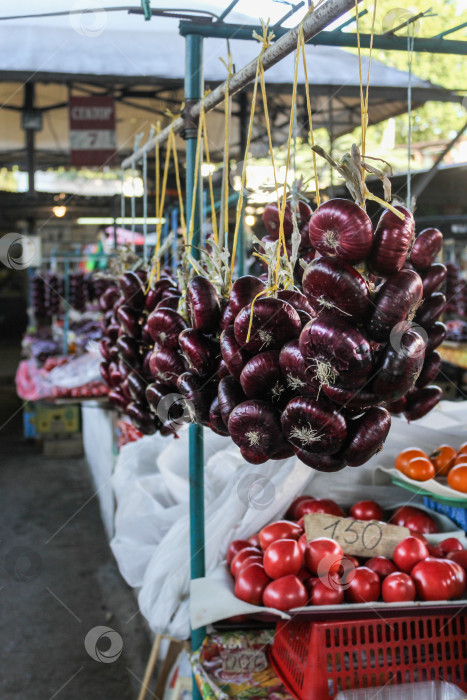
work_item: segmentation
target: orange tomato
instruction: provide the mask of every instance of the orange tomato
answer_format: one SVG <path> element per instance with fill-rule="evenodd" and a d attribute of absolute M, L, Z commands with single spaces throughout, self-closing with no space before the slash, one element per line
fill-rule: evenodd
<path fill-rule="evenodd" d="M 418 456 L 411 460 L 408 464 L 404 473 L 408 477 L 414 480 L 421 481 L 425 481 L 435 477 L 436 472 L 434 467 L 430 460 L 426 457 L 422 457 Z"/>
<path fill-rule="evenodd" d="M 449 445 L 443 444 L 436 448 L 436 449 L 429 457 L 436 470 L 436 474 L 442 476 L 447 475 L 451 467 L 453 466 L 457 453 L 455 449 Z"/>
<path fill-rule="evenodd" d="M 416 447 L 408 447 L 401 451 L 396 458 L 395 463 L 395 468 L 405 474 L 408 465 L 411 460 L 418 457 L 428 458 L 427 454 L 420 449 Z"/>
<path fill-rule="evenodd" d="M 458 456 L 459 455 L 463 454 L 467 454 L 467 443 L 463 443 L 459 448 L 457 451 Z"/>
<path fill-rule="evenodd" d="M 448 485 L 452 488 L 463 493 L 467 493 L 467 459 L 466 462 L 459 464 L 451 469 L 448 475 Z"/>
<path fill-rule="evenodd" d="M 460 464 L 466 463 L 467 461 L 467 453 L 462 453 L 464 454 L 457 454 L 455 458 L 452 463 L 451 468 Z"/>

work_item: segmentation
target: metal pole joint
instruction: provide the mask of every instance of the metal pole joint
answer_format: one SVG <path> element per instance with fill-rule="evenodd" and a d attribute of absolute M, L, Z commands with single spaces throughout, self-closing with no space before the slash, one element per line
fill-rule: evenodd
<path fill-rule="evenodd" d="M 199 116 L 192 116 L 192 107 L 200 101 L 194 98 L 192 99 L 186 99 L 185 103 L 185 107 L 181 114 L 184 123 L 181 135 L 184 140 L 191 139 L 196 139 L 198 134 Z"/>

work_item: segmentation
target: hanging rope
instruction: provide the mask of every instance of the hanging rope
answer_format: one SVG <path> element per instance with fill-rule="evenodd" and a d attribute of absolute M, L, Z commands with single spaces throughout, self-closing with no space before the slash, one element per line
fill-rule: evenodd
<path fill-rule="evenodd" d="M 204 104 L 202 102 L 200 118 L 202 122 L 205 156 L 208 169 L 208 182 L 210 195 L 211 209 L 211 217 L 214 241 L 218 245 L 218 238 L 217 217 L 215 207 L 215 202 L 211 169 L 211 163 L 210 159 L 207 132 L 206 117 L 204 108 Z"/>
<path fill-rule="evenodd" d="M 160 144 L 158 140 L 155 145 L 155 208 L 156 216 L 158 215 L 160 204 Z M 156 134 L 160 134 L 160 122 L 158 121 L 154 127 Z"/>
<path fill-rule="evenodd" d="M 408 62 L 408 84 L 407 95 L 408 117 L 408 138 L 407 147 L 408 151 L 407 156 L 407 178 L 406 183 L 407 195 L 407 205 L 410 211 L 412 209 L 411 184 L 411 154 L 412 132 L 412 71 L 413 55 L 414 41 L 415 27 L 413 23 L 409 26 L 407 22 L 408 31 L 407 40 Z"/>
<path fill-rule="evenodd" d="M 304 71 L 305 87 L 306 101 L 309 125 L 311 144 L 314 148 L 315 144 L 313 126 L 311 104 L 310 97 L 305 48 L 305 42 L 303 28 L 301 23 L 299 30 L 299 41 L 301 46 L 303 67 Z M 319 181 L 317 165 L 316 153 L 312 151 L 315 184 L 315 188 L 317 205 L 319 207 L 321 202 L 320 197 Z"/>
<path fill-rule="evenodd" d="M 181 225 L 183 242 L 186 246 L 187 241 L 186 220 L 185 222 L 184 206 L 183 195 L 181 187 L 179 168 L 178 152 L 177 152 L 175 135 L 172 128 L 169 135 L 169 142 L 171 145 L 174 159 L 175 173 L 177 192 L 180 214 L 180 221 Z M 177 235 L 175 231 L 173 235 Z"/>
<path fill-rule="evenodd" d="M 268 35 L 268 25 L 263 25 L 263 35 L 261 38 L 256 32 L 252 32 L 254 36 L 262 41 L 262 47 L 258 57 L 255 77 L 253 85 L 253 92 L 246 144 L 242 169 L 241 184 L 236 210 L 236 218 L 233 238 L 231 264 L 229 279 L 227 287 L 229 292 L 232 285 L 233 276 L 238 239 L 243 203 L 244 191 L 246 183 L 247 161 L 250 147 L 254 116 L 257 97 L 258 80 L 263 52 L 269 47 L 272 36 Z"/>
<path fill-rule="evenodd" d="M 230 80 L 234 74 L 233 69 L 233 63 L 232 56 L 229 49 L 227 58 L 227 62 L 220 58 L 221 61 L 226 68 L 228 76 L 226 81 L 224 105 L 224 151 L 223 155 L 224 165 L 222 182 L 221 209 L 221 215 L 220 219 L 221 223 L 220 229 L 224 236 L 224 240 L 220 242 L 228 248 L 229 224 L 229 176 L 230 168 L 229 149 L 230 127 L 230 96 L 229 92 Z"/>

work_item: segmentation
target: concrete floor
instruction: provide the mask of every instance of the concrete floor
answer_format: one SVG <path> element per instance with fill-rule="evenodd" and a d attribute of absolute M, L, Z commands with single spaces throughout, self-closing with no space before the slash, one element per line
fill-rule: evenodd
<path fill-rule="evenodd" d="M 81 700 L 85 698 L 100 700 L 129 700 L 137 697 L 150 649 L 148 637 L 133 594 L 120 576 L 108 545 L 100 518 L 98 504 L 85 461 L 78 459 L 45 459 L 36 445 L 22 439 L 21 404 L 15 394 L 11 368 L 16 363 L 18 348 L 8 349 L 2 344 L 0 351 L 0 572 L 0 655 L 0 700 L 19 700 L 25 697 L 40 700 Z M 110 640 L 102 637 L 95 647 L 99 631 L 90 634 L 87 647 L 95 658 L 91 658 L 84 645 L 86 635 L 97 626 L 112 628 L 116 661 L 100 663 L 98 653 L 108 651 Z"/>

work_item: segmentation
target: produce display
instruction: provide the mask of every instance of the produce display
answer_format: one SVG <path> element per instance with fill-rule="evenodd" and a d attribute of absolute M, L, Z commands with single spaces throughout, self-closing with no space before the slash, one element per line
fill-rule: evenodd
<path fill-rule="evenodd" d="M 416 481 L 426 481 L 430 479 L 436 479 L 457 491 L 467 494 L 467 443 L 463 443 L 458 449 L 446 444 L 441 445 L 428 456 L 420 447 L 408 447 L 400 452 L 395 461 L 395 467 L 407 477 Z"/>
<path fill-rule="evenodd" d="M 285 519 L 271 523 L 247 540 L 234 540 L 227 549 L 226 562 L 235 581 L 234 596 L 248 603 L 287 611 L 298 607 L 376 602 L 401 603 L 417 600 L 428 601 L 455 600 L 463 597 L 466 589 L 467 551 L 456 537 L 448 537 L 435 545 L 428 543 L 425 535 L 437 532 L 438 528 L 434 519 L 424 511 L 414 506 L 402 506 L 390 514 L 389 520 L 391 524 L 407 527 L 413 534 L 404 538 L 396 545 L 391 559 L 383 556 L 368 558 L 356 557 L 346 553 L 338 542 L 330 538 L 322 537 L 308 541 L 304 531 L 303 517 L 309 513 L 325 513 L 342 516 L 346 515 L 333 500 L 303 496 L 296 499 L 291 505 Z M 362 521 L 382 520 L 383 510 L 375 501 L 363 501 L 352 505 L 347 516 Z"/>
<path fill-rule="evenodd" d="M 64 313 L 65 297 L 65 281 L 63 276 L 52 272 L 33 275 L 31 282 L 31 299 L 34 316 L 42 323 L 50 317 L 62 317 Z M 71 308 L 77 311 L 84 312 L 88 305 L 100 298 L 106 289 L 112 282 L 111 278 L 104 276 L 94 276 L 78 271 L 70 274 L 69 281 L 69 303 Z"/>

